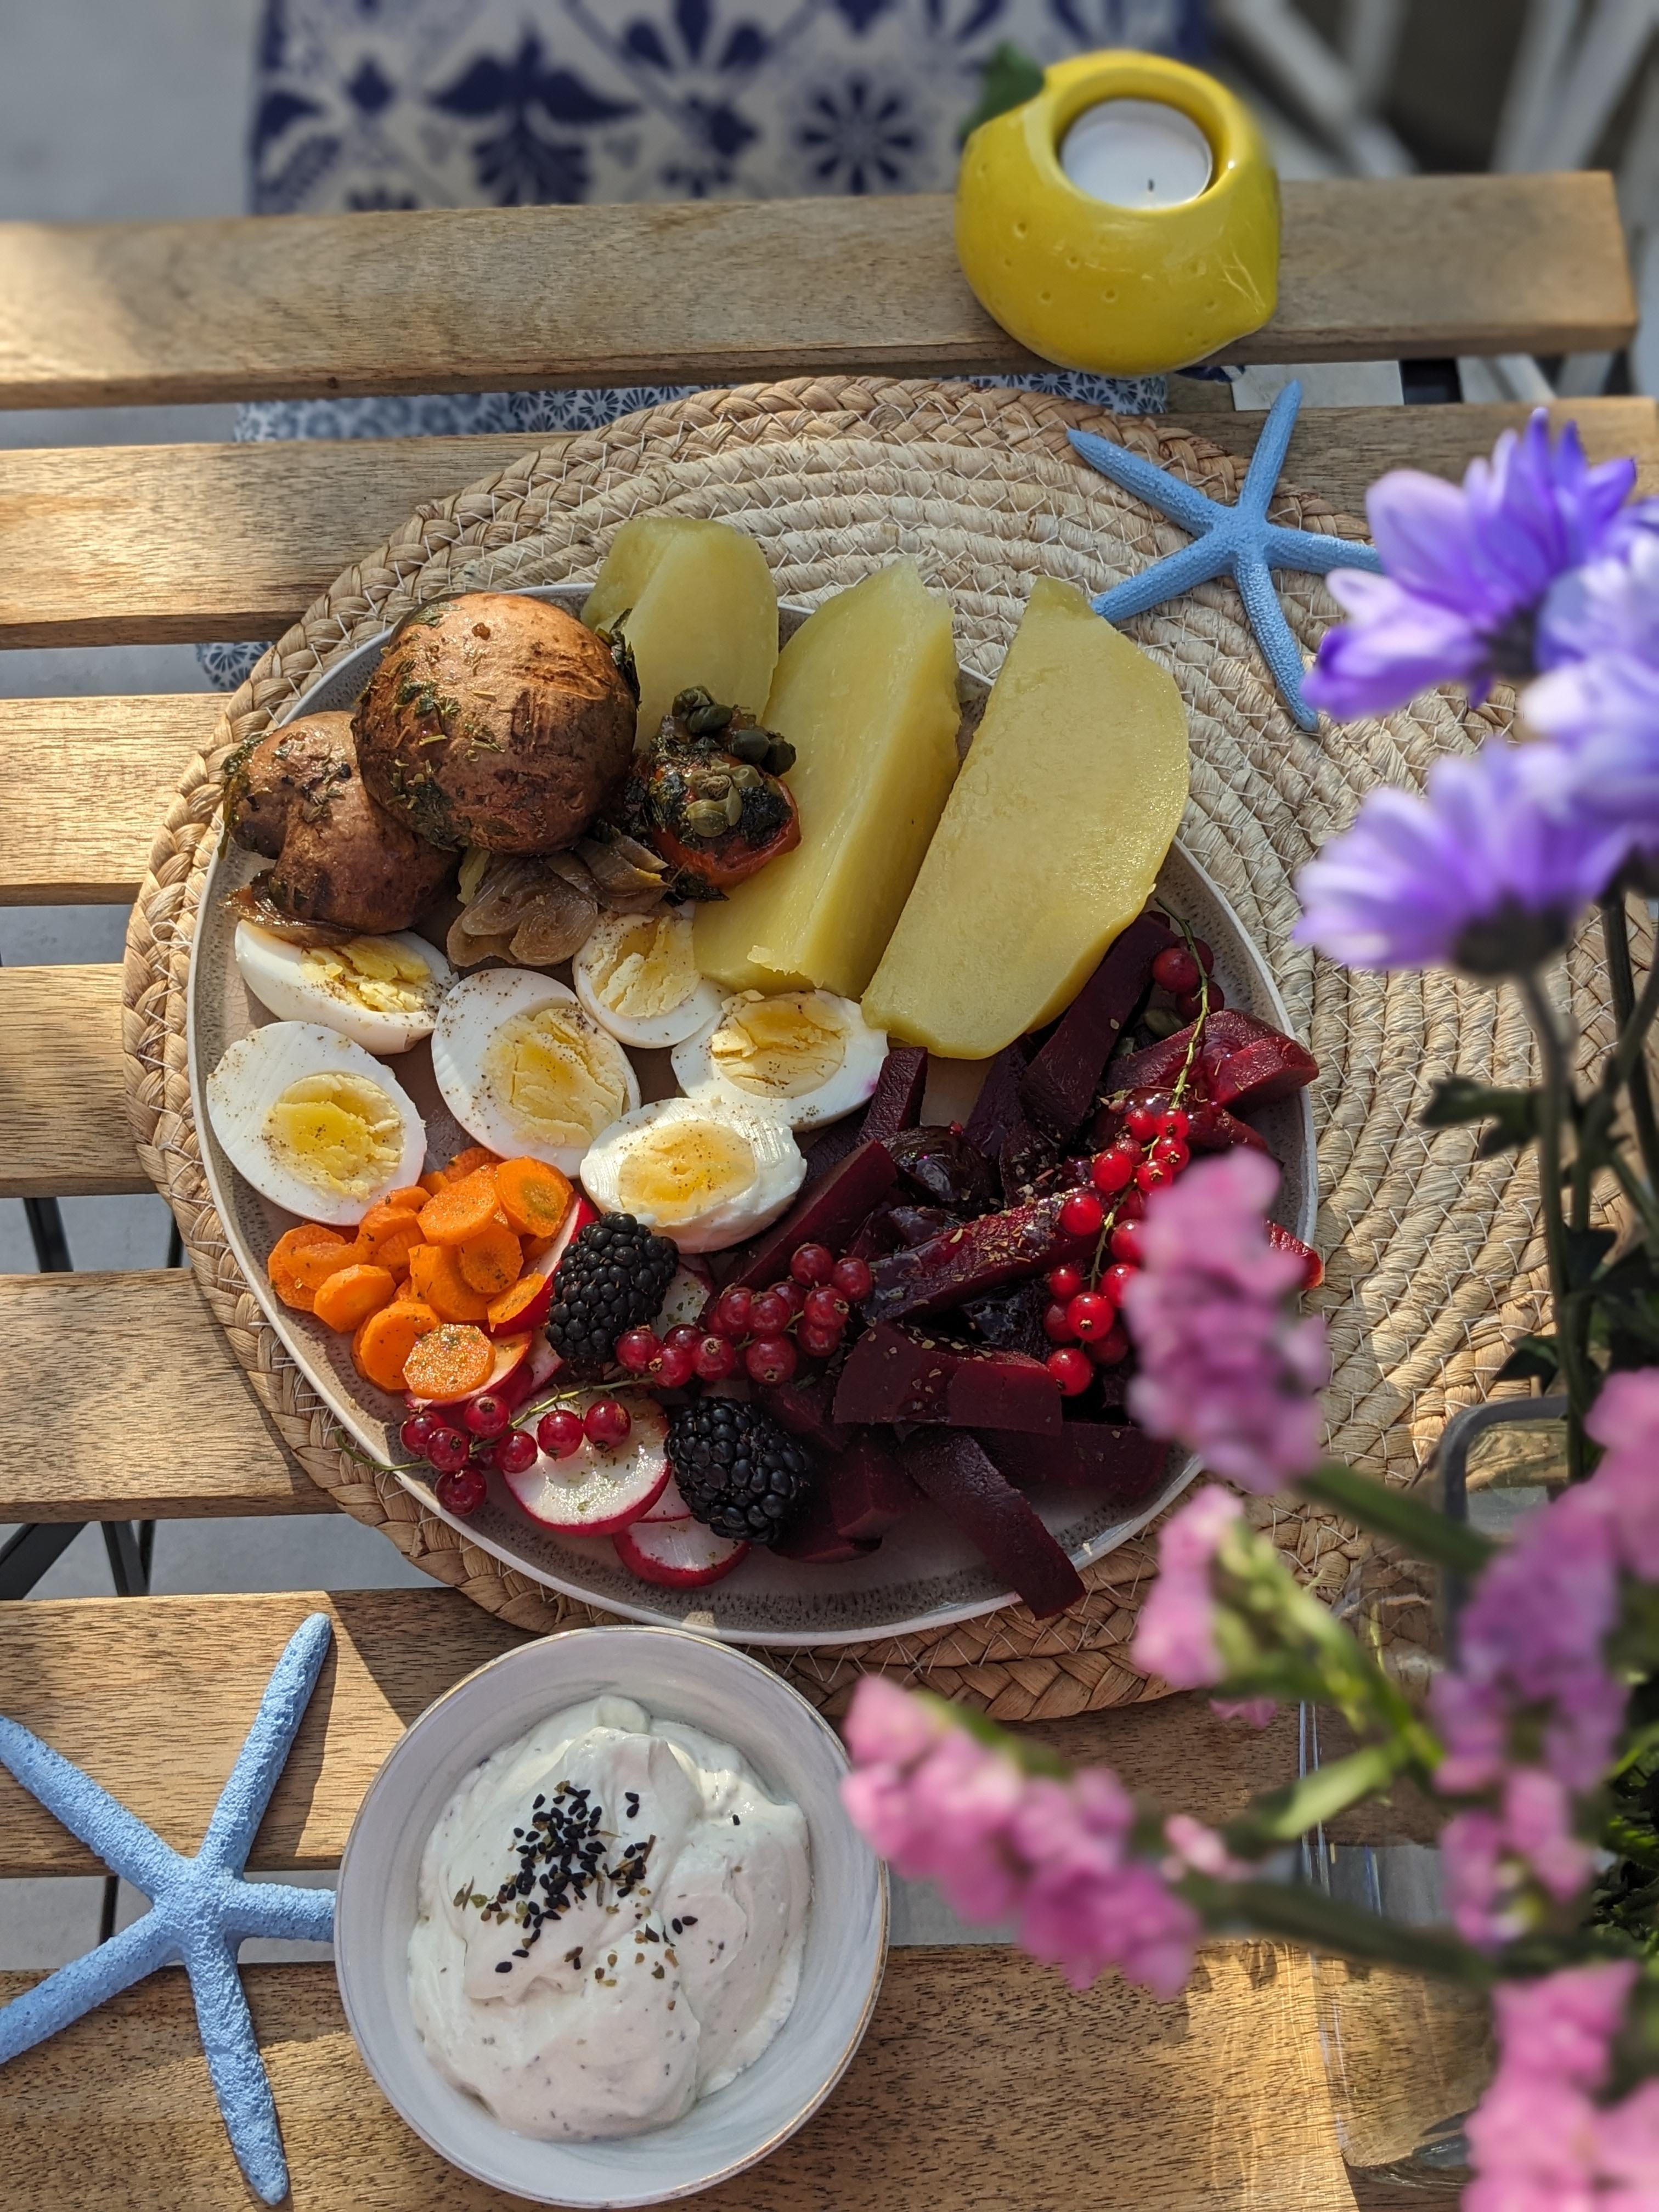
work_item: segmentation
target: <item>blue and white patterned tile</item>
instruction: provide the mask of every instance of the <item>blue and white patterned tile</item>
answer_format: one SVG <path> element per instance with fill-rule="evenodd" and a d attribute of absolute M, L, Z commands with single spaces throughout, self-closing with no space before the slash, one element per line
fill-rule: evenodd
<path fill-rule="evenodd" d="M 252 205 L 262 212 L 948 190 L 955 174 L 957 126 L 977 97 L 981 68 L 995 45 L 1011 40 L 1042 63 L 1101 46 L 1135 46 L 1191 55 L 1201 40 L 1197 0 L 265 0 L 250 150 Z"/>

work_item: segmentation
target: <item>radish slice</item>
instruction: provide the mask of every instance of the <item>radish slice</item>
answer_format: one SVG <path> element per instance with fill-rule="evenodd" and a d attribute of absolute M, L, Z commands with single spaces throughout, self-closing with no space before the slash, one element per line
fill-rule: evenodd
<path fill-rule="evenodd" d="M 670 1328 L 678 1325 L 696 1325 L 703 1315 L 712 1293 L 712 1279 L 707 1270 L 699 1274 L 682 1261 L 669 1285 L 661 1308 L 652 1326 L 660 1339 Z"/>
<path fill-rule="evenodd" d="M 642 1520 L 617 1534 L 613 1540 L 619 1560 L 642 1581 L 664 1588 L 685 1589 L 711 1584 L 733 1570 L 748 1553 L 749 1544 L 720 1535 L 690 1516 L 684 1521 L 659 1522 Z"/>
<path fill-rule="evenodd" d="M 654 1523 L 688 1521 L 690 1517 L 690 1510 L 685 1502 L 676 1480 L 672 1474 L 657 1500 L 647 1512 L 640 1516 L 641 1522 Z"/>
<path fill-rule="evenodd" d="M 630 1435 L 617 1446 L 599 1446 L 586 1442 L 570 1458 L 556 1461 L 542 1453 L 526 1470 L 503 1478 L 518 1504 L 537 1523 L 565 1535 L 607 1535 L 625 1528 L 659 1500 L 670 1479 L 665 1448 L 666 1420 L 656 1401 L 643 1395 L 594 1389 L 573 1394 L 571 1402 L 578 1413 L 599 1397 L 615 1395 L 626 1405 L 631 1418 Z"/>
<path fill-rule="evenodd" d="M 578 1192 L 551 1244 L 536 1264 L 540 1271 L 550 1276 L 556 1270 L 568 1247 L 582 1229 L 599 1218 L 598 1210 L 585 1194 Z"/>

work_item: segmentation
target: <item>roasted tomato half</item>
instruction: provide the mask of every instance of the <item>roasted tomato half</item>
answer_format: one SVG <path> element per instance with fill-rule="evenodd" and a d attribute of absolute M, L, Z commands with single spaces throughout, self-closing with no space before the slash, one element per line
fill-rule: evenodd
<path fill-rule="evenodd" d="M 794 763 L 793 749 L 739 711 L 719 705 L 699 690 L 678 694 L 651 751 L 636 761 L 628 811 L 634 834 L 646 837 L 678 875 L 677 896 L 718 896 L 800 842 L 799 811 L 781 774 Z"/>

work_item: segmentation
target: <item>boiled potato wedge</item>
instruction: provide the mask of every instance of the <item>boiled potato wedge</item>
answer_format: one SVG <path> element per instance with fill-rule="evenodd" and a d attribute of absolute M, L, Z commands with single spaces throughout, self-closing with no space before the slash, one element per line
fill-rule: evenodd
<path fill-rule="evenodd" d="M 797 750 L 786 779 L 799 808 L 801 843 L 732 890 L 724 902 L 699 907 L 695 921 L 695 952 L 700 969 L 732 989 L 819 987 L 855 999 L 867 984 L 906 899 L 957 773 L 959 711 L 949 602 L 927 589 L 913 561 L 899 560 L 823 604 L 788 641 L 781 656 L 763 720 Z"/>
<path fill-rule="evenodd" d="M 600 568 L 581 617 L 590 627 L 609 628 L 622 617 L 641 685 L 636 743 L 653 738 L 678 690 L 701 685 L 715 701 L 762 714 L 779 653 L 776 597 L 765 558 L 754 538 L 718 521 L 678 516 L 640 516 L 623 524 Z"/>
<path fill-rule="evenodd" d="M 1092 611 L 1084 594 L 1068 583 L 1039 578 L 908 902 L 862 1002 L 866 1022 L 951 1059 L 985 1060 L 1067 1006 L 1120 931 L 1141 910 L 1181 820 L 1188 791 L 1187 713 L 1172 678 Z"/>

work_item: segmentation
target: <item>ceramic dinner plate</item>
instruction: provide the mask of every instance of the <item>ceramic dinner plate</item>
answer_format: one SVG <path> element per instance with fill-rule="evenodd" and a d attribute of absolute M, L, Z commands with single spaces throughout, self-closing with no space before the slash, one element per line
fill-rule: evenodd
<path fill-rule="evenodd" d="M 784 1647 L 848 1643 L 927 1629 L 988 1613 L 1013 1600 L 975 1549 L 932 1506 L 917 1510 L 867 1558 L 829 1566 L 798 1565 L 757 1550 L 721 1582 L 681 1594 L 643 1584 L 621 1565 L 608 1538 L 563 1539 L 528 1522 L 495 1474 L 486 1504 L 462 1525 L 469 1542 L 545 1586 L 635 1621 L 691 1627 L 740 1643 Z M 302 1371 L 356 1446 L 389 1467 L 403 1458 L 396 1432 L 405 1408 L 356 1375 L 346 1339 L 276 1299 L 264 1266 L 272 1244 L 296 1218 L 262 1198 L 233 1167 L 215 1138 L 204 1109 L 204 1084 L 228 1046 L 270 1017 L 248 999 L 233 958 L 234 921 L 224 900 L 265 865 L 258 857 L 223 845 L 210 866 L 201 900 L 190 978 L 189 1048 L 192 1107 L 209 1186 L 228 1243 L 263 1311 Z M 1218 888 L 1176 842 L 1157 881 L 1158 899 L 1211 945 L 1227 1004 L 1288 1030 L 1290 1019 L 1267 964 Z M 1192 1480 L 1197 1463 L 1175 1453 L 1157 1495 L 1127 1512 L 1061 1487 L 1033 1489 L 1031 1501 L 1079 1567 L 1102 1558 L 1140 1529 Z M 1274 1218 L 1309 1242 L 1317 1206 L 1312 1107 L 1305 1090 L 1255 1117 L 1285 1170 Z M 424 1042 L 392 1063 L 426 1121 L 429 1157 L 441 1162 L 471 1142 L 442 1104 Z M 338 661 L 282 719 L 350 707 L 377 665 L 389 631 Z M 966 1118 L 981 1077 L 976 1065 L 934 1061 L 923 1115 L 930 1122 Z M 647 1100 L 675 1090 L 665 1052 L 633 1056 Z M 961 678 L 965 746 L 989 689 L 982 679 Z M 580 611 L 586 586 L 539 586 L 527 593 Z M 399 1479 L 438 1517 L 448 1519 L 417 1470 L 400 1469 Z M 811 611 L 785 603 L 779 611 L 786 640 Z"/>

